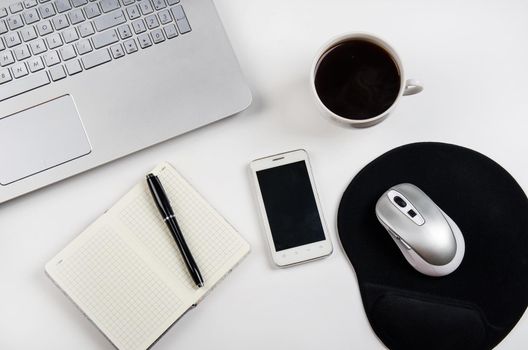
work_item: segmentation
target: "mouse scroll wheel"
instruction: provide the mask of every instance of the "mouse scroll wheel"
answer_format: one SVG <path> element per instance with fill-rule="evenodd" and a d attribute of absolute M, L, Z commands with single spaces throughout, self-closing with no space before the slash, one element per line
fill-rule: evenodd
<path fill-rule="evenodd" d="M 395 196 L 394 198 L 394 202 L 399 206 L 402 208 L 405 208 L 407 205 L 406 201 L 399 196 Z"/>

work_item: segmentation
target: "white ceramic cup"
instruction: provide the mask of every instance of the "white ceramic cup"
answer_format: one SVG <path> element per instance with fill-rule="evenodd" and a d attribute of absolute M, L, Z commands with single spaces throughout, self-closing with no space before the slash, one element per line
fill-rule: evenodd
<path fill-rule="evenodd" d="M 324 113 L 342 124 L 357 127 L 366 127 L 374 125 L 384 120 L 395 107 L 398 103 L 402 96 L 417 94 L 424 89 L 418 80 L 410 79 L 406 80 L 402 63 L 397 53 L 387 42 L 380 38 L 371 34 L 360 32 L 355 32 L 338 36 L 327 42 L 319 51 L 315 58 L 311 68 L 310 81 L 313 93 L 317 103 Z M 370 42 L 382 48 L 390 54 L 398 69 L 400 74 L 400 88 L 396 98 L 390 107 L 379 115 L 366 119 L 352 119 L 341 116 L 328 109 L 321 100 L 316 90 L 315 83 L 315 76 L 321 60 L 329 50 L 342 43 L 354 39 L 359 39 Z"/>

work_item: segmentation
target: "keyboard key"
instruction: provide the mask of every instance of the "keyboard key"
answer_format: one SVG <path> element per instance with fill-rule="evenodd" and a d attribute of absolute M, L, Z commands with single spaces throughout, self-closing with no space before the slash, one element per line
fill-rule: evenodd
<path fill-rule="evenodd" d="M 30 44 L 31 50 L 33 53 L 33 55 L 37 55 L 46 51 L 47 49 L 43 39 L 37 39 L 36 41 L 32 41 Z"/>
<path fill-rule="evenodd" d="M 148 16 L 145 18 L 146 24 L 149 30 L 151 30 L 159 26 L 159 23 L 156 15 L 154 14 L 149 16 Z"/>
<path fill-rule="evenodd" d="M 173 14 L 173 15 L 176 20 L 186 18 L 183 8 L 181 5 L 180 5 L 173 7 L 171 10 Z"/>
<path fill-rule="evenodd" d="M 13 93 L 18 94 L 31 90 L 36 82 L 38 87 L 67 77 L 122 57 L 165 41 L 192 30 L 180 0 L 20 0 L 11 5 L 4 15 L 0 7 L 0 23 L 0 55 L 0 66 L 4 67 L 4 76 L 0 76 L 0 80 L 9 78 L 10 83 L 3 86 L 8 86 L 20 81 L 27 81 L 27 84 L 19 85 Z M 0 89 L 0 101 L 13 95 L 2 90 L 3 85 Z M 40 79 L 30 80 L 33 75 L 38 75 Z M 133 38 L 135 32 L 137 40 Z M 126 23 L 129 18 L 131 23 Z"/>
<path fill-rule="evenodd" d="M 73 45 L 68 45 L 63 47 L 59 50 L 63 61 L 67 61 L 77 56 L 74 48 Z"/>
<path fill-rule="evenodd" d="M 92 22 L 87 22 L 82 24 L 77 27 L 79 31 L 80 36 L 84 38 L 95 33 L 95 32 L 91 23 Z"/>
<path fill-rule="evenodd" d="M 161 29 L 157 29 L 151 32 L 151 33 L 153 41 L 156 45 L 157 44 L 162 42 L 166 40 L 165 39 L 163 32 Z"/>
<path fill-rule="evenodd" d="M 29 75 L 25 78 L 14 81 L 4 86 L 0 87 L 0 101 L 2 101 L 9 98 L 29 91 L 40 87 L 49 84 L 50 82 L 49 78 L 45 71 L 42 71 L 37 73 Z"/>
<path fill-rule="evenodd" d="M 85 69 L 90 69 L 100 65 L 108 62 L 111 61 L 111 57 L 107 50 L 103 50 L 99 50 L 89 54 L 83 57 L 82 60 Z"/>
<path fill-rule="evenodd" d="M 0 18 L 6 17 L 8 14 L 7 9 L 5 8 L 0 8 Z"/>
<path fill-rule="evenodd" d="M 123 11 L 120 10 L 100 17 L 95 20 L 94 19 L 94 24 L 97 30 L 98 31 L 102 31 L 126 22 L 126 18 L 123 12 Z"/>
<path fill-rule="evenodd" d="M 69 1 L 70 0 L 57 0 L 54 2 L 58 12 L 61 13 L 65 12 L 72 9 L 72 7 Z"/>
<path fill-rule="evenodd" d="M 109 45 L 117 42 L 119 39 L 115 30 L 111 30 L 97 35 L 92 38 L 92 43 L 93 41 L 94 48 L 98 49 Z"/>
<path fill-rule="evenodd" d="M 62 14 L 59 15 L 54 17 L 53 17 L 52 21 L 55 28 L 55 30 L 60 30 L 68 27 L 69 25 L 69 23 L 66 17 L 66 15 Z"/>
<path fill-rule="evenodd" d="M 172 16 L 171 18 L 170 11 L 168 10 L 164 10 L 160 12 L 159 12 L 158 16 L 159 16 L 161 24 L 165 25 L 166 24 L 171 22 L 172 20 Z"/>
<path fill-rule="evenodd" d="M 127 13 L 130 20 L 133 20 L 141 16 L 139 10 L 135 4 L 134 6 L 127 7 Z"/>
<path fill-rule="evenodd" d="M 190 32 L 191 30 L 191 28 L 187 20 L 188 19 L 179 19 L 181 20 L 177 20 L 176 23 L 180 32 L 180 33 L 184 34 Z"/>
<path fill-rule="evenodd" d="M 132 21 L 132 26 L 134 30 L 135 33 L 138 34 L 146 31 L 146 27 L 142 19 L 140 19 L 133 22 Z"/>
<path fill-rule="evenodd" d="M 0 72 L 0 85 L 10 81 L 12 80 L 12 77 L 10 72 L 9 69 L 1 69 Z"/>
<path fill-rule="evenodd" d="M 62 32 L 62 35 L 65 43 L 70 43 L 74 41 L 79 39 L 79 37 L 75 28 L 70 28 Z"/>
<path fill-rule="evenodd" d="M 185 14 L 183 9 L 181 5 L 179 5 L 172 8 L 172 12 L 179 30 L 182 34 L 186 33 L 191 31 L 191 28 L 188 22 Z"/>
<path fill-rule="evenodd" d="M 63 67 L 61 66 L 53 66 L 55 67 L 51 68 L 49 72 L 50 72 L 51 79 L 54 81 L 57 81 L 66 78 L 66 73 Z"/>
<path fill-rule="evenodd" d="M 121 44 L 117 44 L 113 46 L 110 49 L 112 53 L 112 56 L 116 59 L 123 57 L 125 54 L 123 48 Z"/>
<path fill-rule="evenodd" d="M 60 63 L 60 58 L 57 52 L 55 51 L 50 51 L 43 55 L 43 57 L 44 61 L 48 67 L 50 67 Z"/>
<path fill-rule="evenodd" d="M 5 51 L 1 53 L 0 54 L 0 66 L 4 67 L 9 65 L 15 62 L 13 55 L 11 51 Z"/>
<path fill-rule="evenodd" d="M 39 34 L 39 35 L 43 36 L 53 32 L 53 29 L 49 20 L 45 21 L 42 21 L 36 24 L 37 30 Z"/>
<path fill-rule="evenodd" d="M 36 9 L 31 9 L 29 10 L 24 12 L 23 15 L 26 24 L 32 24 L 38 21 L 40 18 Z"/>
<path fill-rule="evenodd" d="M 79 55 L 83 55 L 87 53 L 92 51 L 92 46 L 89 40 L 82 40 L 76 44 L 77 50 L 79 54 Z"/>
<path fill-rule="evenodd" d="M 85 21 L 85 17 L 81 9 L 75 9 L 68 13 L 68 16 L 72 25 L 75 25 L 84 21 Z"/>
<path fill-rule="evenodd" d="M 84 7 L 85 13 L 87 18 L 90 19 L 94 18 L 102 14 L 97 3 L 91 3 Z"/>
<path fill-rule="evenodd" d="M 31 54 L 27 45 L 20 45 L 13 50 L 16 58 L 19 61 L 26 59 L 31 56 Z"/>
<path fill-rule="evenodd" d="M 24 62 L 20 62 L 12 67 L 12 69 L 14 77 L 18 79 L 19 78 L 23 77 L 29 74 L 28 70 Z"/>
<path fill-rule="evenodd" d="M 119 27 L 118 26 L 118 31 L 120 36 L 123 40 L 131 37 L 132 35 L 131 29 L 130 28 L 128 24 L 126 24 Z"/>
<path fill-rule="evenodd" d="M 166 6 L 166 5 L 164 0 L 153 0 L 154 8 L 159 11 L 160 10 L 165 8 Z"/>
<path fill-rule="evenodd" d="M 74 60 L 66 63 L 66 69 L 69 75 L 74 75 L 82 71 L 82 68 L 80 63 L 79 60 Z"/>
<path fill-rule="evenodd" d="M 171 39 L 179 35 L 175 25 L 173 24 L 171 24 L 163 28 L 168 39 Z"/>
<path fill-rule="evenodd" d="M 138 49 L 136 43 L 134 39 L 132 39 L 124 42 L 125 49 L 128 54 L 130 54 L 137 51 Z"/>
<path fill-rule="evenodd" d="M 44 69 L 44 65 L 42 60 L 41 57 L 32 57 L 28 62 L 29 70 L 33 73 L 41 70 Z"/>
<path fill-rule="evenodd" d="M 79 7 L 87 4 L 89 2 L 86 0 L 72 0 L 72 3 L 74 7 Z"/>
<path fill-rule="evenodd" d="M 152 46 L 152 42 L 150 37 L 148 33 L 146 33 L 139 36 L 138 37 L 139 44 L 142 49 Z"/>
<path fill-rule="evenodd" d="M 16 32 L 9 32 L 4 38 L 6 42 L 6 46 L 9 48 L 13 47 L 17 45 L 21 44 L 21 42 L 19 34 Z"/>
<path fill-rule="evenodd" d="M 47 3 L 40 6 L 39 9 L 40 14 L 43 19 L 46 19 L 55 15 L 56 13 L 54 8 L 52 4 L 51 3 Z"/>
<path fill-rule="evenodd" d="M 24 0 L 24 4 L 25 8 L 30 8 L 35 6 L 39 3 L 38 2 L 37 0 Z"/>
<path fill-rule="evenodd" d="M 22 11 L 24 9 L 23 4 L 21 2 L 17 2 L 12 4 L 9 6 L 9 8 L 12 14 Z"/>
<path fill-rule="evenodd" d="M 103 12 L 107 13 L 114 10 L 119 8 L 120 6 L 119 1 L 117 0 L 101 0 L 100 4 Z"/>
<path fill-rule="evenodd" d="M 0 20 L 0 34 L 3 34 L 7 32 L 8 30 L 7 26 L 5 22 L 5 20 Z"/>
<path fill-rule="evenodd" d="M 21 35 L 24 42 L 27 42 L 37 38 L 37 34 L 35 28 L 31 26 L 25 26 L 20 32 Z"/>
<path fill-rule="evenodd" d="M 60 35 L 58 34 L 60 33 L 55 33 L 47 37 L 47 42 L 49 49 L 54 49 L 63 45 L 63 43 Z"/>
<path fill-rule="evenodd" d="M 12 16 L 7 19 L 7 23 L 10 29 L 11 30 L 15 30 L 22 27 L 24 25 L 21 15 L 17 14 Z"/>
<path fill-rule="evenodd" d="M 154 11 L 151 5 L 150 0 L 143 0 L 138 3 L 142 14 L 145 15 L 152 13 Z"/>

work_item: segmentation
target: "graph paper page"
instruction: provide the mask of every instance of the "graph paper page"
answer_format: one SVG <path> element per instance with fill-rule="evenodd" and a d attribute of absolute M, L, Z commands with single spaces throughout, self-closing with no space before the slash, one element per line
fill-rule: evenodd
<path fill-rule="evenodd" d="M 131 236 L 150 253 L 151 257 L 162 267 L 167 270 L 167 278 L 177 287 L 183 287 L 188 291 L 195 293 L 197 298 L 215 284 L 227 273 L 249 252 L 249 245 L 225 219 L 208 203 L 201 196 L 187 181 L 168 164 L 164 163 L 152 171 L 160 178 L 168 197 L 181 230 L 205 281 L 205 288 L 198 289 L 195 285 L 187 270 L 177 246 L 166 225 L 162 220 L 149 191 L 145 180 L 138 185 L 138 195 L 131 196 L 112 209 L 113 213 Z"/>
<path fill-rule="evenodd" d="M 118 349 L 146 349 L 194 304 L 198 301 L 249 252 L 249 245 L 169 164 L 165 163 L 153 170 L 160 178 L 170 200 L 185 238 L 205 280 L 205 288 L 197 288 L 190 277 L 170 233 L 162 221 L 144 181 L 140 182 L 116 204 L 46 265 L 46 271 L 54 281 Z"/>

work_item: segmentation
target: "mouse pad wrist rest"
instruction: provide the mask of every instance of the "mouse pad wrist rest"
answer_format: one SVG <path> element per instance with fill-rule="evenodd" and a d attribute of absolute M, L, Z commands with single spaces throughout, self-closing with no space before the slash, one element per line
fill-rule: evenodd
<path fill-rule="evenodd" d="M 373 330 L 389 349 L 465 349 L 491 349 L 505 337 L 523 315 L 528 303 L 528 200 L 522 189 L 507 171 L 492 160 L 477 152 L 458 146 L 440 143 L 415 143 L 396 148 L 375 159 L 358 173 L 344 192 L 338 211 L 338 231 L 342 246 L 356 272 L 365 311 Z M 433 277 L 422 275 L 410 266 L 376 217 L 374 208 L 377 200 L 391 186 L 404 182 L 413 183 L 421 189 L 459 225 L 466 243 L 465 257 L 459 268 L 447 277 Z"/>

